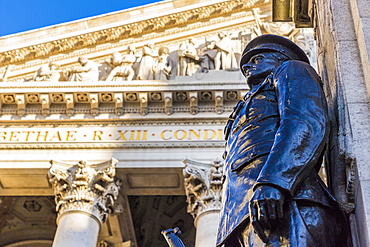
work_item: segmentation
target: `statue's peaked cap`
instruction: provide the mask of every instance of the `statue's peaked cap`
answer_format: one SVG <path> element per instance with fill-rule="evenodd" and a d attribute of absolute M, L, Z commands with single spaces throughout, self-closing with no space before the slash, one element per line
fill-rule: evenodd
<path fill-rule="evenodd" d="M 305 62 L 309 64 L 309 60 L 307 56 L 303 50 L 297 45 L 293 42 L 288 39 L 281 36 L 269 34 L 264 34 L 266 35 L 261 35 L 257 37 L 250 41 L 244 49 L 242 57 L 240 61 L 240 67 L 248 62 L 250 58 L 260 52 L 269 51 L 275 51 L 280 53 L 286 56 L 292 60 L 299 60 Z"/>

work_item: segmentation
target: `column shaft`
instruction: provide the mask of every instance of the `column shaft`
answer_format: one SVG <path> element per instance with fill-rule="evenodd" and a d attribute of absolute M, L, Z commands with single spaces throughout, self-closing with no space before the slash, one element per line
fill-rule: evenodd
<path fill-rule="evenodd" d="M 71 211 L 73 212 L 66 213 L 60 216 L 58 227 L 54 238 L 53 247 L 96 247 L 100 228 L 100 225 L 97 219 L 93 218 L 95 217 L 79 211 Z"/>
<path fill-rule="evenodd" d="M 216 244 L 216 240 L 218 229 L 220 211 L 218 210 L 214 210 L 216 211 L 208 211 L 198 216 L 196 220 L 195 219 L 196 234 L 196 238 L 195 247 L 206 247 L 215 246 Z"/>

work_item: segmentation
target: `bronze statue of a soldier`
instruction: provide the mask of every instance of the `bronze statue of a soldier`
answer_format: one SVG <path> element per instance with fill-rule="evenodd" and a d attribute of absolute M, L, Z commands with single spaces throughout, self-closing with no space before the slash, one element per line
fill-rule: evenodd
<path fill-rule="evenodd" d="M 225 129 L 225 136 L 227 143 L 225 154 L 223 205 L 217 241 L 217 246 L 233 247 L 244 246 L 347 246 L 347 222 L 337 203 L 330 193 L 318 174 L 322 161 L 329 133 L 329 122 L 327 114 L 327 107 L 319 76 L 311 66 L 305 53 L 295 44 L 289 40 L 280 36 L 267 34 L 259 36 L 251 41 L 246 47 L 242 55 L 240 67 L 251 90 L 238 103 L 232 113 Z"/>

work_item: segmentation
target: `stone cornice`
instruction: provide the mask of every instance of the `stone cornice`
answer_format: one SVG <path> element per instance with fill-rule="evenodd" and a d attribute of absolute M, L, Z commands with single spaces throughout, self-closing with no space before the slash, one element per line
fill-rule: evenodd
<path fill-rule="evenodd" d="M 85 33 L 70 37 L 39 44 L 6 51 L 0 53 L 0 64 L 4 65 L 13 64 L 19 65 L 32 60 L 45 58 L 62 53 L 70 53 L 74 51 L 87 48 L 96 50 L 109 48 L 115 46 L 120 46 L 129 44 L 133 41 L 127 39 L 136 38 L 136 42 L 149 40 L 159 35 L 168 35 L 172 32 L 184 32 L 187 27 L 192 29 L 196 26 L 213 24 L 216 22 L 225 22 L 228 18 L 242 18 L 246 10 L 248 10 L 258 3 L 265 4 L 269 0 L 239 0 L 237 1 L 227 1 L 188 10 L 182 12 L 174 13 L 140 21 L 97 31 Z M 82 51 L 70 55 L 74 57 L 84 54 Z M 238 12 L 242 16 L 237 16 Z"/>
<path fill-rule="evenodd" d="M 46 150 L 55 149 L 69 149 L 94 149 L 92 150 L 101 149 L 140 149 L 147 148 L 151 149 L 156 148 L 160 149 L 167 148 L 165 149 L 172 148 L 220 148 L 220 149 L 224 148 L 225 144 L 224 140 L 218 140 L 216 141 L 189 141 L 175 142 L 157 143 L 159 142 L 143 143 L 136 142 L 123 143 L 101 142 L 92 144 L 91 142 L 81 143 L 48 143 L 38 144 L 32 143 L 32 146 L 28 143 L 22 143 L 18 142 L 13 144 L 2 142 L 0 146 L 0 150 L 10 150 L 12 149 L 17 150 L 32 149 L 30 150 L 41 149 L 48 149 Z"/>

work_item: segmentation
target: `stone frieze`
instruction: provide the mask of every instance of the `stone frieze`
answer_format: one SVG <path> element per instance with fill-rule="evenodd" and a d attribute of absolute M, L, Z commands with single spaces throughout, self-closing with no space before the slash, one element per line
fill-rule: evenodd
<path fill-rule="evenodd" d="M 62 53 L 69 53 L 73 51 L 85 48 L 89 48 L 111 42 L 117 42 L 124 39 L 143 37 L 143 35 L 155 32 L 160 33 L 166 30 L 187 25 L 194 23 L 207 21 L 221 17 L 227 17 L 239 12 L 249 9 L 259 2 L 263 3 L 270 2 L 267 0 L 238 0 L 236 1 L 227 1 L 203 7 L 193 9 L 185 11 L 138 22 L 126 24 L 126 25 L 115 27 L 75 36 L 35 45 L 7 51 L 0 53 L 0 64 L 4 65 L 13 64 L 18 64 L 37 59 L 45 58 Z"/>

